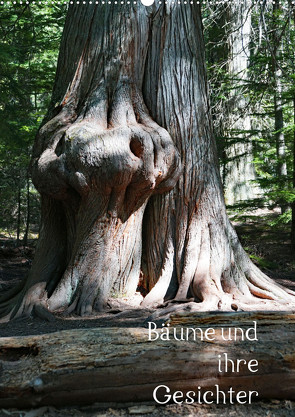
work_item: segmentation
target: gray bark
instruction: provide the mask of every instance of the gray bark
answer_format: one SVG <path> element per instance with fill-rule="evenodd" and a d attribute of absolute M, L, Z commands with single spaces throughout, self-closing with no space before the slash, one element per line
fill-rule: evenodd
<path fill-rule="evenodd" d="M 104 308 L 110 296 L 134 294 L 138 283 L 141 267 L 144 275 L 143 282 L 149 292 L 143 305 L 156 305 L 170 299 L 181 300 L 194 297 L 194 310 L 253 308 L 273 308 L 292 305 L 294 298 L 289 291 L 278 287 L 253 265 L 242 248 L 226 214 L 211 124 L 204 64 L 204 52 L 199 5 L 182 6 L 170 3 L 148 8 L 141 5 L 76 5 L 70 6 L 62 41 L 52 104 L 45 122 L 36 138 L 32 162 L 33 180 L 43 199 L 42 226 L 37 254 L 29 277 L 20 293 L 3 295 L 0 313 L 8 317 L 30 313 L 37 303 L 52 311 L 74 312 L 84 315 Z"/>

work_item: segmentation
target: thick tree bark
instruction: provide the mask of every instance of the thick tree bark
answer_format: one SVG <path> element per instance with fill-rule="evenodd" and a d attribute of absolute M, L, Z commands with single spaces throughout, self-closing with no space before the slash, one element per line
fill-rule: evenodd
<path fill-rule="evenodd" d="M 226 214 L 216 155 L 216 148 L 211 126 L 204 63 L 204 53 L 201 21 L 198 7 L 169 7 L 170 15 L 157 13 L 154 19 L 153 28 L 162 27 L 162 32 L 153 37 L 154 41 L 150 46 L 144 89 L 147 105 L 156 121 L 168 130 L 178 147 L 184 167 L 180 180 L 170 193 L 153 197 L 148 204 L 144 224 L 144 270 L 150 291 L 142 304 L 147 305 L 174 297 L 177 301 L 192 296 L 200 302 L 191 306 L 194 310 L 253 308 L 275 308 L 276 303 L 270 303 L 264 300 L 292 300 L 285 296 L 284 290 L 278 288 L 252 264 L 242 248 Z M 163 53 L 156 55 L 159 49 L 163 47 Z M 175 308 L 171 305 L 170 312 Z"/>
<path fill-rule="evenodd" d="M 191 390 L 197 392 L 200 385 L 201 392 L 212 391 L 207 398 L 216 404 L 216 385 L 227 395 L 226 403 L 230 403 L 229 388 L 234 390 L 234 401 L 238 392 L 258 392 L 258 400 L 269 398 L 295 399 L 294 385 L 295 379 L 294 363 L 295 359 L 294 345 L 295 327 L 294 314 L 264 314 L 254 313 L 226 314 L 206 314 L 175 316 L 170 322 L 170 340 L 160 338 L 162 327 L 157 330 L 159 336 L 157 340 L 154 331 L 149 339 L 148 329 L 139 328 L 107 328 L 77 329 L 35 336 L 0 338 L 1 373 L 0 392 L 0 407 L 37 407 L 43 405 L 53 405 L 57 406 L 99 403 L 142 401 L 151 401 L 155 404 L 152 391 L 159 385 L 169 386 L 172 395 L 177 389 L 185 393 Z M 235 363 L 235 371 L 218 367 L 218 355 L 224 356 L 225 352 Z M 259 365 L 251 370 L 242 362 L 238 373 L 236 366 L 237 359 L 249 361 L 257 360 Z M 197 329 L 195 341 L 191 329 L 188 340 L 174 340 L 174 330 L 177 338 L 185 337 L 188 328 Z M 249 334 L 250 341 L 245 337 L 246 331 L 254 326 L 253 321 L 257 322 L 257 341 L 253 330 Z M 214 337 L 211 330 L 210 337 L 201 339 L 208 328 L 214 329 Z M 159 389 L 157 398 L 162 402 L 165 390 Z M 223 394 L 220 394 L 220 403 L 224 402 Z M 233 339 L 237 328 L 237 340 Z M 257 399 L 255 394 L 251 399 Z"/>
<path fill-rule="evenodd" d="M 202 30 L 199 5 L 180 6 L 171 2 L 149 8 L 139 5 L 70 5 L 63 36 L 52 103 L 47 118 L 36 139 L 32 162 L 33 181 L 42 195 L 42 225 L 36 257 L 29 276 L 22 289 L 13 289 L 1 299 L 0 313 L 8 317 L 30 313 L 37 303 L 52 311 L 76 312 L 83 315 L 104 308 L 110 296 L 135 293 L 142 267 L 144 275 L 142 282 L 150 292 L 145 299 L 144 305 L 154 305 L 170 299 L 185 300 L 192 296 L 196 302 L 190 307 L 195 310 L 254 308 L 289 308 L 294 305 L 294 297 L 289 290 L 278 287 L 252 264 L 242 248 L 226 214 L 211 124 L 205 75 Z"/>

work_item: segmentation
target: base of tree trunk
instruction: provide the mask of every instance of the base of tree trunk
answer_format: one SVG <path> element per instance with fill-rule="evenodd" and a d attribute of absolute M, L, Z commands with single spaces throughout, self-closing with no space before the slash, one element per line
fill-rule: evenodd
<path fill-rule="evenodd" d="M 163 329 L 169 329 L 171 339 L 149 341 L 148 328 L 99 328 L 67 330 L 60 332 L 35 336 L 0 338 L 0 407 L 38 407 L 42 405 L 53 405 L 58 406 L 113 402 L 153 401 L 153 390 L 160 385 L 167 385 L 172 395 L 177 389 L 185 393 L 189 391 L 216 392 L 216 386 L 227 394 L 227 402 L 230 403 L 228 392 L 232 388 L 236 393 L 242 391 L 257 391 L 259 396 L 253 399 L 275 398 L 284 399 L 295 399 L 295 350 L 294 346 L 295 334 L 295 314 L 283 312 L 255 313 L 237 312 L 239 313 L 206 313 L 174 315 L 165 326 L 159 325 L 158 334 L 164 334 Z M 224 356 L 225 352 L 235 364 L 238 359 L 258 361 L 258 367 L 249 370 L 246 364 L 242 361 L 240 371 L 218 372 L 218 355 Z M 193 339 L 178 341 L 173 338 L 174 328 L 177 336 L 187 328 L 214 329 L 214 341 L 211 330 L 202 342 L 198 332 L 195 342 Z M 254 322 L 257 323 L 257 340 L 241 339 L 242 331 L 248 331 L 249 339 L 254 339 Z M 228 338 L 228 328 L 232 328 L 232 339 L 236 328 L 238 340 L 224 340 L 222 336 Z M 164 388 L 160 388 L 158 398 L 163 401 Z M 216 402 L 216 397 L 214 393 L 206 398 Z M 154 340 L 157 334 L 151 333 Z M 145 324 L 151 323 L 149 318 Z M 151 328 L 157 324 L 150 324 Z"/>

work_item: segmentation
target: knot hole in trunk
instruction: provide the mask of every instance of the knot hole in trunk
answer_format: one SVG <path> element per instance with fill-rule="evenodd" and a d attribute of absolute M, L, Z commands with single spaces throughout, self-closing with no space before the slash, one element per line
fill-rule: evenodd
<path fill-rule="evenodd" d="M 143 153 L 143 149 L 144 151 L 143 145 L 140 140 L 136 137 L 133 137 L 130 142 L 130 149 L 131 151 L 136 157 L 141 158 L 141 157 Z"/>

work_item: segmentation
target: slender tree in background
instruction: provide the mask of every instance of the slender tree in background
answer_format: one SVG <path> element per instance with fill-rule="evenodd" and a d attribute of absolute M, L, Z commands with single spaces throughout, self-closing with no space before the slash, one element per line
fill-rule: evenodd
<path fill-rule="evenodd" d="M 214 129 L 216 133 L 221 158 L 221 171 L 226 203 L 229 206 L 245 200 L 249 200 L 259 197 L 261 190 L 257 187 L 252 148 L 251 104 L 248 97 L 249 85 L 249 78 L 248 69 L 250 62 L 251 13 L 253 5 L 251 0 L 230 1 L 225 4 L 212 6 L 205 4 L 205 32 L 207 40 L 208 60 L 213 107 Z"/>
<path fill-rule="evenodd" d="M 295 197 L 294 190 L 294 119 L 294 110 L 293 106 L 295 65 L 294 56 L 294 16 L 292 2 L 287 1 L 258 3 L 252 12 L 253 46 L 251 52 L 251 80 L 250 85 L 253 107 L 252 125 L 256 128 L 253 133 L 256 144 L 254 151 L 254 157 L 259 184 L 264 191 L 263 195 L 264 201 L 270 208 L 280 207 L 282 214 L 277 218 L 277 223 L 291 223 L 291 240 L 294 241 L 294 224 L 291 220 Z M 291 244 L 291 249 L 294 253 L 294 244 Z"/>
<path fill-rule="evenodd" d="M 293 108 L 293 140 L 292 169 L 293 172 L 292 179 L 293 192 L 295 193 L 295 93 L 294 82 L 291 89 L 291 93 Z M 292 256 L 295 260 L 295 197 L 291 203 L 291 246 Z M 295 28 L 295 6 L 290 0 L 289 2 L 290 14 L 293 19 L 293 31 Z M 293 54 L 291 54 L 291 60 L 293 71 L 293 81 L 295 77 L 294 73 L 295 71 L 295 55 L 293 49 Z M 292 38 L 290 35 L 288 44 L 292 47 Z"/>
<path fill-rule="evenodd" d="M 171 2 L 148 8 L 141 5 L 70 5 L 64 29 L 52 101 L 46 119 L 35 140 L 32 162 L 33 180 L 42 196 L 42 224 L 36 256 L 28 278 L 21 288 L 15 288 L 1 298 L 1 314 L 8 317 L 29 314 L 35 305 L 40 304 L 51 311 L 75 312 L 84 315 L 104 308 L 110 296 L 131 295 L 135 292 L 142 271 L 142 282 L 149 292 L 142 305 L 153 305 L 172 299 L 182 302 L 192 296 L 195 302 L 187 304 L 193 310 L 269 309 L 294 307 L 294 293 L 277 285 L 253 265 L 242 248 L 226 214 L 211 123 L 206 83 L 204 49 L 199 5 L 179 5 Z"/>
<path fill-rule="evenodd" d="M 0 180 L 1 184 L 0 205 L 0 230 L 4 232 L 4 236 L 17 236 L 17 243 L 26 245 L 32 224 L 37 232 L 39 218 L 39 205 L 36 191 L 27 172 L 32 150 L 32 144 L 40 123 L 47 111 L 55 73 L 59 42 L 64 20 L 64 5 L 54 5 L 21 4 L 14 5 L 6 3 L 1 5 L 0 26 L 0 70 L 1 74 L 0 91 Z"/>
<path fill-rule="evenodd" d="M 293 259 L 295 259 L 295 199 L 291 204 L 292 215 L 291 220 L 291 248 Z M 295 130 L 294 128 L 293 137 L 293 180 L 292 182 L 294 192 L 295 190 Z M 293 113 L 294 127 L 295 125 L 295 96 L 294 94 L 293 103 Z"/>
<path fill-rule="evenodd" d="M 277 177 L 282 184 L 286 181 L 287 173 L 286 152 L 286 148 L 284 130 L 284 123 L 282 101 L 282 84 L 281 80 L 282 76 L 281 61 L 281 54 L 282 30 L 277 23 L 278 15 L 280 12 L 280 2 L 276 0 L 273 3 L 273 26 L 272 30 L 273 36 L 273 50 L 271 51 L 272 55 L 272 65 L 274 89 L 274 110 L 275 132 L 276 143 L 277 163 Z M 283 203 L 281 203 L 281 210 L 283 214 L 287 206 Z"/>

